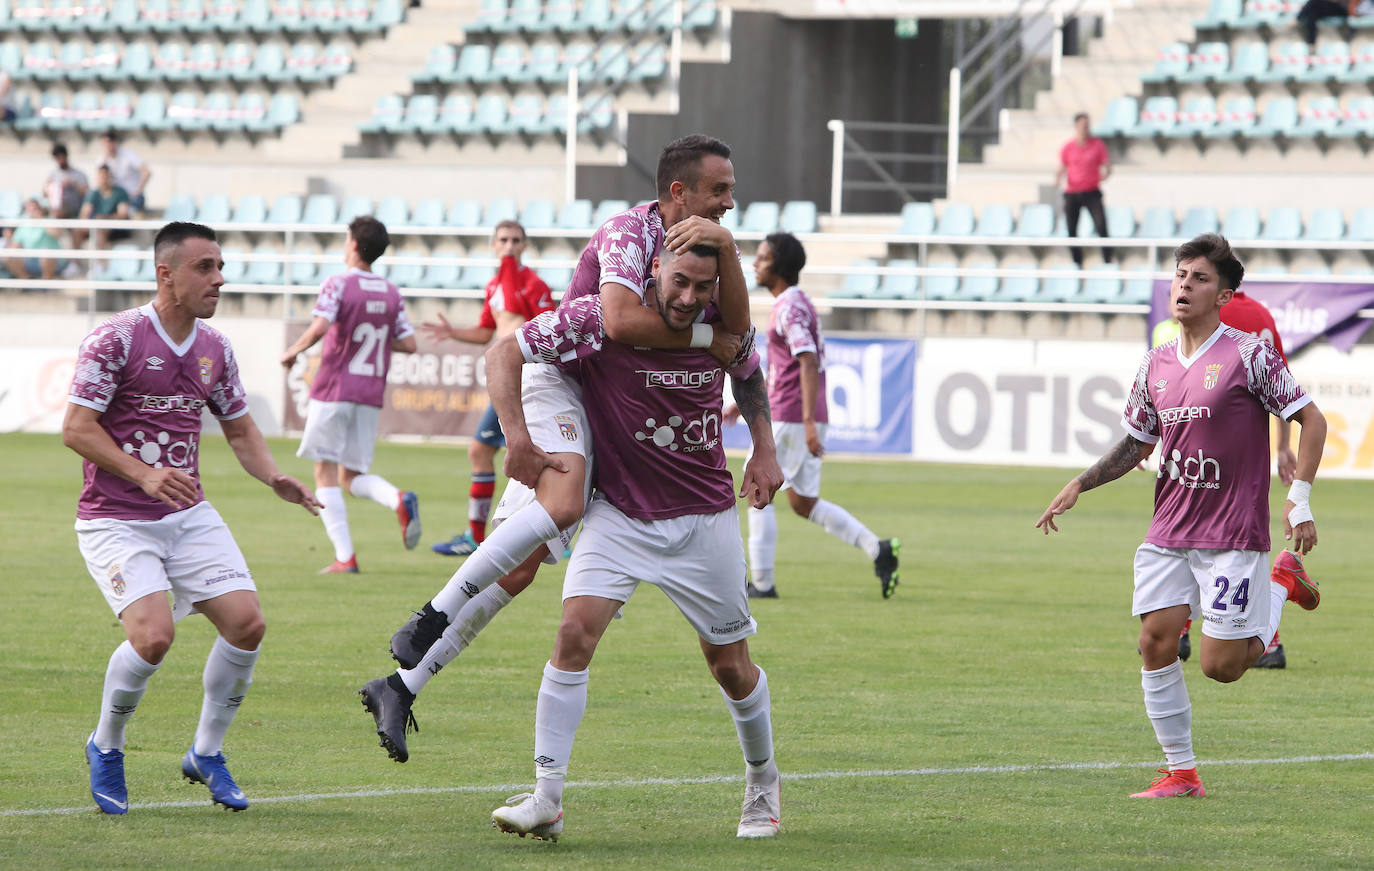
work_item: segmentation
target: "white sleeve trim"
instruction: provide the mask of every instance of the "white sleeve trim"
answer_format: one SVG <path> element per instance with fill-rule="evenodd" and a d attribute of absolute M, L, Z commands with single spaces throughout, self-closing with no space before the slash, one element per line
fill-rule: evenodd
<path fill-rule="evenodd" d="M 104 404 L 97 401 L 87 399 L 73 395 L 69 395 L 68 400 L 69 403 L 89 408 L 102 413 L 102 414 L 108 410 L 108 404 Z"/>
<path fill-rule="evenodd" d="M 230 414 L 221 416 L 219 415 L 215 415 L 216 419 L 220 421 L 229 421 L 237 419 L 248 414 L 250 410 L 246 402 L 244 406 L 240 411 Z"/>
<path fill-rule="evenodd" d="M 1134 438 L 1143 443 L 1153 445 L 1159 442 L 1160 437 L 1156 435 L 1151 435 L 1143 432 L 1133 426 L 1129 419 L 1123 417 L 1122 422 L 1123 428 Z"/>
<path fill-rule="evenodd" d="M 539 363 L 543 362 L 543 358 L 537 353 L 533 349 L 529 344 L 524 334 L 523 330 L 517 330 L 515 333 L 517 343 L 520 349 L 523 358 L 526 363 Z"/>
<path fill-rule="evenodd" d="M 602 276 L 600 280 L 601 286 L 608 283 L 617 284 L 626 287 L 633 292 L 643 301 L 645 297 L 645 290 L 643 286 L 634 284 L 620 276 L 611 275 L 607 276 Z"/>
<path fill-rule="evenodd" d="M 1312 402 L 1312 398 L 1308 395 L 1304 395 L 1291 403 L 1281 411 L 1279 416 L 1286 421 L 1290 421 L 1295 413 Z"/>

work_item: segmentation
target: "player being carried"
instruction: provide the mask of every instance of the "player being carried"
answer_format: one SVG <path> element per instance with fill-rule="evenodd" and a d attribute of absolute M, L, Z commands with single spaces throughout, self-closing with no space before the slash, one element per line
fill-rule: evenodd
<path fill-rule="evenodd" d="M 1325 444 L 1326 420 L 1269 343 L 1221 324 L 1220 311 L 1240 285 L 1245 271 L 1223 236 L 1205 233 L 1175 250 L 1176 268 L 1170 291 L 1170 305 L 1180 324 L 1180 338 L 1148 351 L 1140 366 L 1124 412 L 1125 437 L 1099 461 L 1065 486 L 1035 523 L 1047 533 L 1058 528 L 1054 519 L 1074 506 L 1081 493 L 1125 475 L 1160 442 L 1162 451 L 1152 524 L 1134 559 L 1133 613 L 1141 617 L 1142 684 L 1146 711 L 1168 763 L 1159 779 L 1134 797 L 1199 796 L 1206 794 L 1197 773 L 1191 733 L 1191 706 L 1178 653 L 1178 637 L 1185 620 L 1200 615 L 1204 622 L 1200 657 L 1203 674 L 1222 683 L 1238 680 L 1277 634 L 1284 601 L 1293 601 L 1309 611 L 1320 603 L 1319 591 L 1297 561 L 1280 560 L 1268 570 L 1269 414 L 1298 421 L 1301 427 L 1295 477 L 1284 508 L 1284 530 L 1298 552 L 1306 555 L 1318 541 L 1308 498 Z"/>
<path fill-rule="evenodd" d="M 793 511 L 841 540 L 862 550 L 873 564 L 883 598 L 891 597 L 897 585 L 899 540 L 879 538 L 841 506 L 820 498 L 821 468 L 828 417 L 825 386 L 824 343 L 819 317 L 808 296 L 799 287 L 799 274 L 805 264 L 805 249 L 796 237 L 786 232 L 768 235 L 755 252 L 754 267 L 756 282 L 774 297 L 768 328 L 768 387 L 773 436 L 784 475 L 788 501 Z M 778 524 L 772 504 L 749 510 L 750 598 L 777 598 L 774 571 Z M 727 421 L 737 416 L 737 407 L 726 408 Z"/>
<path fill-rule="evenodd" d="M 734 360 L 724 367 L 705 351 L 654 351 L 609 340 L 602 325 L 600 300 L 585 297 L 535 320 L 488 352 L 488 384 L 510 439 L 510 454 L 529 453 L 534 467 L 548 460 L 530 441 L 516 386 L 521 362 L 541 362 L 574 374 L 583 386 L 586 406 L 597 440 L 599 481 L 564 581 L 562 622 L 539 689 L 535 728 L 535 790 L 512 798 L 493 813 L 493 823 L 504 831 L 556 840 L 563 828 L 562 794 L 575 734 L 587 706 L 589 663 L 608 624 L 641 581 L 655 584 L 671 599 L 698 634 L 700 645 L 734 720 L 746 764 L 746 789 L 738 837 L 768 837 L 777 833 L 780 819 L 779 778 L 773 755 L 769 692 L 766 674 L 750 660 L 747 638 L 757 630 L 747 602 L 745 569 L 734 490 L 721 439 L 723 375 L 728 373 L 756 446 L 745 467 L 740 493 L 756 508 L 768 504 L 782 479 L 772 440 L 765 386 L 750 336 Z M 735 257 L 700 245 L 678 255 L 668 248 L 661 254 L 649 301 L 669 328 L 687 331 L 708 306 L 716 283 L 717 263 Z"/>
<path fill-rule="evenodd" d="M 732 360 L 749 325 L 748 291 L 732 235 L 718 221 L 733 205 L 734 174 L 728 145 L 710 137 L 693 135 L 670 142 L 661 153 L 657 170 L 658 199 L 611 217 L 594 233 L 583 252 L 560 307 L 591 294 L 600 296 L 606 335 L 625 344 L 664 349 L 704 348 L 721 363 Z M 381 746 L 400 763 L 408 758 L 405 736 L 414 698 L 441 666 L 456 657 L 494 616 L 532 581 L 541 561 L 556 562 L 571 539 L 589 495 L 591 434 L 583 409 L 580 384 L 552 366 L 528 366 L 521 383 L 525 419 L 534 422 L 533 439 L 541 453 L 509 449 L 504 468 L 510 481 L 493 517 L 496 524 L 481 547 L 466 560 L 441 591 L 391 637 L 391 652 L 402 668 L 389 676 L 372 680 L 360 690 L 365 707 L 373 714 Z M 703 243 L 721 252 L 717 293 L 720 322 L 691 324 L 686 330 L 673 330 L 642 300 L 655 256 L 664 248 L 678 253 Z"/>
<path fill-rule="evenodd" d="M 126 814 L 129 804 L 124 772 L 125 729 L 171 645 L 176 621 L 195 611 L 204 614 L 218 630 L 203 671 L 204 699 L 195 737 L 181 764 L 183 777 L 208 786 L 212 801 L 237 812 L 249 804 L 227 769 L 221 744 L 250 684 L 265 625 L 251 572 L 222 518 L 204 496 L 197 468 L 203 408 L 214 413 L 239 464 L 283 499 L 315 512 L 319 505 L 305 485 L 280 471 L 249 412 L 232 347 L 222 334 L 200 321 L 214 315 L 223 281 L 221 253 L 213 230 L 200 224 L 173 222 L 160 229 L 154 241 L 157 293 L 152 303 L 118 314 L 91 332 L 81 345 L 63 426 L 63 443 L 82 456 L 84 477 L 76 521 L 78 544 L 89 571 L 127 635 L 108 661 L 98 724 L 85 745 L 92 798 L 104 814 Z"/>
<path fill-rule="evenodd" d="M 417 343 L 397 286 L 372 272 L 372 266 L 390 244 L 386 227 L 372 216 L 358 216 L 349 225 L 345 242 L 346 272 L 325 278 L 308 328 L 279 359 L 284 367 L 291 368 L 300 354 L 324 338 L 319 368 L 311 387 L 309 409 L 297 456 L 313 459 L 315 481 L 326 532 L 334 548 L 335 560 L 321 574 L 359 572 L 348 521 L 344 490 L 394 511 L 400 523 L 405 548 L 414 549 L 421 533 L 417 494 L 400 490 L 383 477 L 369 473 L 392 352 L 413 353 Z"/>

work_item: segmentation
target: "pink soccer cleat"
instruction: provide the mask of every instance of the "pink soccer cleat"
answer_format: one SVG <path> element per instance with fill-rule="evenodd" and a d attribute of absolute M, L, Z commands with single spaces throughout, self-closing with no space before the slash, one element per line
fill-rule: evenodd
<path fill-rule="evenodd" d="M 1315 610 L 1320 602 L 1320 594 L 1318 584 L 1309 577 L 1304 568 L 1301 557 L 1292 551 L 1284 550 L 1276 559 L 1271 571 L 1271 580 L 1285 587 L 1288 592 L 1288 600 L 1297 604 L 1305 610 Z"/>
<path fill-rule="evenodd" d="M 1205 790 L 1194 768 L 1178 770 L 1158 769 L 1163 776 L 1155 780 L 1149 789 L 1131 795 L 1131 797 L 1205 797 Z"/>

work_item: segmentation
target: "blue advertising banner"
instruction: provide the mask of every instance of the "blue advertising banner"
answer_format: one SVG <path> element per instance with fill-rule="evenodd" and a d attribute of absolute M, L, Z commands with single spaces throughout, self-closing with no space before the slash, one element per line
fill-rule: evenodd
<path fill-rule="evenodd" d="M 916 341 L 907 339 L 877 339 L 825 337 L 825 365 L 827 400 L 830 421 L 825 446 L 828 451 L 857 453 L 910 454 L 912 449 Z M 747 448 L 750 442 L 747 426 L 738 422 L 724 429 L 725 445 L 730 448 Z M 766 347 L 760 342 L 760 354 L 766 353 Z"/>
<path fill-rule="evenodd" d="M 1274 318 L 1285 349 L 1289 356 L 1322 335 L 1341 351 L 1348 352 L 1373 322 L 1356 317 L 1357 311 L 1374 305 L 1374 283 L 1337 283 L 1254 281 L 1242 282 L 1242 291 L 1266 306 Z M 1147 337 L 1158 323 L 1170 318 L 1170 280 L 1156 279 L 1154 283 Z"/>

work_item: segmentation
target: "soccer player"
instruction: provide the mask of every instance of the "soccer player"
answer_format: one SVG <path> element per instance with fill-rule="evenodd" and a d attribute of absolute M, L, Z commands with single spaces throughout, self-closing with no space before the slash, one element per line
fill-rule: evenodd
<path fill-rule="evenodd" d="M 422 324 L 421 331 L 434 342 L 450 339 L 481 345 L 514 332 L 521 324 L 554 307 L 551 291 L 545 282 L 530 268 L 520 262 L 528 241 L 523 226 L 515 220 L 505 220 L 495 225 L 491 245 L 500 262 L 497 275 L 488 283 L 478 325 L 464 328 L 453 327 L 441 312 L 435 321 Z M 471 473 L 469 497 L 469 528 L 451 539 L 430 546 L 435 553 L 451 556 L 469 556 L 485 538 L 495 484 L 495 455 L 506 444 L 498 417 L 489 403 L 468 446 Z"/>
<path fill-rule="evenodd" d="M 799 285 L 799 275 L 806 262 L 803 244 L 790 233 L 775 233 L 766 237 L 756 250 L 754 268 L 756 282 L 774 297 L 768 328 L 768 389 L 773 435 L 792 511 L 843 541 L 861 549 L 873 563 L 883 598 L 891 597 L 898 583 L 898 539 L 880 539 L 842 507 L 820 498 L 821 467 L 828 416 L 825 387 L 824 344 L 818 313 Z M 778 524 L 772 504 L 749 510 L 750 598 L 777 598 L 774 569 Z M 727 420 L 735 418 L 738 410 L 732 406 L 725 411 Z"/>
<path fill-rule="evenodd" d="M 372 272 L 372 266 L 390 244 L 386 227 L 372 216 L 358 216 L 347 226 L 344 258 L 348 271 L 325 278 L 307 329 L 279 359 L 288 370 L 300 354 L 324 338 L 319 367 L 312 385 L 304 432 L 297 456 L 313 459 L 315 483 L 326 533 L 334 548 L 335 560 L 319 574 L 358 573 L 359 569 L 349 529 L 344 489 L 357 498 L 367 498 L 397 514 L 405 548 L 413 549 L 422 535 L 417 496 L 413 491 L 401 491 L 383 477 L 368 472 L 374 454 L 377 428 L 392 352 L 413 353 L 417 343 L 397 286 Z"/>
<path fill-rule="evenodd" d="M 1128 399 L 1123 422 L 1127 435 L 1094 465 L 1064 486 L 1036 523 L 1046 533 L 1059 530 L 1054 518 L 1072 508 L 1081 493 L 1125 475 L 1160 442 L 1163 456 L 1156 483 L 1154 519 L 1134 561 L 1133 613 L 1141 617 L 1142 684 L 1146 711 L 1168 763 L 1160 778 L 1134 797 L 1204 796 L 1193 753 L 1190 702 L 1176 648 L 1184 620 L 1202 615 L 1201 668 L 1206 676 L 1223 683 L 1235 681 L 1257 660 L 1278 630 L 1283 603 L 1292 600 L 1308 611 L 1320 604 L 1319 591 L 1296 560 L 1279 559 L 1264 582 L 1268 560 L 1269 414 L 1298 421 L 1301 427 L 1296 476 L 1284 507 L 1284 529 L 1299 554 L 1307 554 L 1318 541 L 1309 499 L 1328 429 L 1324 417 L 1268 343 L 1221 324 L 1220 312 L 1240 285 L 1245 270 L 1223 237 L 1209 232 L 1181 245 L 1175 252 L 1176 268 L 1170 291 L 1171 308 L 1181 326 L 1179 339 L 1146 352 Z"/>
<path fill-rule="evenodd" d="M 207 408 L 217 417 L 228 443 L 244 469 L 283 499 L 315 512 L 319 504 L 303 484 L 280 471 L 249 412 L 231 345 L 221 333 L 200 321 L 214 315 L 223 283 L 221 253 L 212 229 L 198 224 L 173 222 L 159 230 L 154 241 L 157 293 L 152 303 L 117 314 L 90 333 L 82 343 L 63 425 L 63 443 L 82 456 L 84 478 L 75 525 L 79 548 L 93 579 L 125 630 L 126 639 L 109 658 L 98 723 L 85 746 L 92 797 L 102 813 L 125 814 L 129 805 L 124 773 L 125 728 L 171 645 L 176 621 L 193 612 L 203 613 L 219 632 L 203 671 L 204 701 L 194 740 L 181 765 L 184 778 L 207 785 L 213 801 L 237 812 L 249 803 L 228 771 L 222 749 L 223 739 L 250 685 L 265 625 L 252 576 L 226 524 L 205 497 L 197 471 L 202 409 Z"/>
<path fill-rule="evenodd" d="M 609 622 L 642 581 L 662 588 L 696 631 L 709 668 L 723 692 L 746 762 L 746 790 L 737 836 L 750 838 L 776 835 L 780 817 L 780 781 L 774 759 L 767 674 L 750 660 L 747 638 L 756 631 L 745 591 L 746 578 L 733 485 L 721 440 L 723 374 L 730 374 L 742 412 L 756 444 L 746 465 L 741 492 L 755 506 L 766 505 L 782 480 L 771 438 L 766 391 L 751 340 L 725 369 L 706 351 L 654 351 L 614 342 L 606 335 L 600 312 L 605 301 L 585 296 L 521 328 L 518 356 L 507 339 L 488 352 L 489 385 L 510 439 L 511 454 L 531 444 L 514 384 L 520 361 L 541 361 L 578 373 L 597 440 L 601 474 L 565 579 L 563 615 L 552 657 L 544 669 L 535 717 L 535 791 L 516 796 L 493 812 L 493 823 L 504 831 L 556 840 L 563 830 L 562 794 L 575 734 L 587 706 L 588 665 Z M 662 321 L 673 330 L 689 330 L 712 298 L 719 262 L 733 258 L 701 245 L 680 254 L 664 249 L 651 298 Z"/>
<path fill-rule="evenodd" d="M 705 348 L 721 363 L 732 360 L 749 325 L 748 294 L 733 237 L 718 221 L 733 204 L 734 175 L 727 144 L 695 134 L 669 143 L 661 153 L 657 170 L 658 200 L 611 217 L 589 239 L 560 306 L 587 295 L 601 296 L 606 335 L 626 344 L 665 349 Z M 526 418 L 548 422 L 534 433 L 539 452 L 508 450 L 504 471 L 511 480 L 494 514 L 494 527 L 481 547 L 455 572 L 442 590 L 391 637 L 391 652 L 402 668 L 388 677 L 373 679 L 360 690 L 364 705 L 374 716 L 380 745 L 399 763 L 409 758 L 404 735 L 414 721 L 411 709 L 416 694 L 442 666 L 428 656 L 451 662 L 510 599 L 529 586 L 541 562 L 557 562 L 574 534 L 589 495 L 590 474 L 586 464 L 592 436 L 583 410 L 580 384 L 553 366 L 526 367 L 520 383 Z M 641 299 L 652 273 L 653 258 L 662 248 L 680 252 L 703 242 L 722 252 L 717 297 L 721 317 L 718 323 L 696 323 L 687 330 L 672 330 Z"/>

